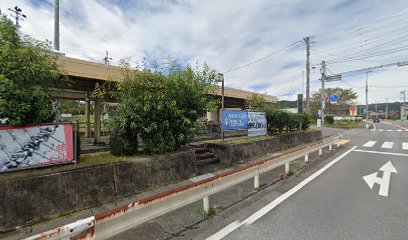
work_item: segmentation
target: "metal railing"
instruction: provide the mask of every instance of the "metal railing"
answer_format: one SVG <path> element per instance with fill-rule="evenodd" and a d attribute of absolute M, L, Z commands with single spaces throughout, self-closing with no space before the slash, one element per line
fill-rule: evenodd
<path fill-rule="evenodd" d="M 309 160 L 309 154 L 318 150 L 320 156 L 323 154 L 322 148 L 328 147 L 331 151 L 333 143 L 340 146 L 341 137 L 334 137 L 299 147 L 291 151 L 254 163 L 224 173 L 213 177 L 156 195 L 119 207 L 85 219 L 27 238 L 31 240 L 40 239 L 107 239 L 148 221 L 197 201 L 203 199 L 204 211 L 208 213 L 210 205 L 209 197 L 212 195 L 249 179 L 254 178 L 254 188 L 258 190 L 260 174 L 284 165 L 285 167 L 285 174 L 289 172 L 290 162 L 303 157 L 306 162 Z"/>

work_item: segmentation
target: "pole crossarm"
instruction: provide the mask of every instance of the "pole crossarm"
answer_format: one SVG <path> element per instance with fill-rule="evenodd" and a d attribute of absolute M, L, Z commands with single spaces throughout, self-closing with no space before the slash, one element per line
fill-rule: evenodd
<path fill-rule="evenodd" d="M 329 76 L 326 77 L 329 78 L 334 78 L 338 75 L 342 75 L 354 73 L 361 72 L 365 72 L 377 69 L 394 66 L 403 67 L 401 66 L 406 66 L 408 65 L 408 61 L 402 61 L 398 62 L 387 64 L 371 67 L 354 70 L 340 73 Z"/>

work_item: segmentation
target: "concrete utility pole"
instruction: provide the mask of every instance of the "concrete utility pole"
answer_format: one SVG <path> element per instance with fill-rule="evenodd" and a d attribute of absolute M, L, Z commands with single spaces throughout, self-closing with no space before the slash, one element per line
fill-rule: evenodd
<path fill-rule="evenodd" d="M 386 98 L 386 107 L 385 114 L 385 118 L 388 119 L 388 111 L 389 113 L 388 108 L 388 99 L 390 98 Z"/>
<path fill-rule="evenodd" d="M 326 64 L 324 60 L 323 60 L 321 64 L 322 65 L 321 74 L 322 74 L 321 77 L 322 86 L 321 89 L 321 97 L 322 101 L 321 110 L 321 131 L 323 139 L 324 137 L 324 121 L 325 99 L 325 90 L 326 72 Z"/>
<path fill-rule="evenodd" d="M 24 14 L 22 14 L 22 9 L 17 6 L 15 6 L 14 9 L 9 8 L 7 9 L 15 14 L 13 16 L 11 13 L 11 16 L 15 18 L 15 24 L 17 28 L 18 28 L 22 27 L 19 25 L 19 21 L 23 21 L 27 16 Z"/>
<path fill-rule="evenodd" d="M 368 110 L 368 73 L 373 72 L 371 71 L 367 71 L 366 74 L 366 90 L 365 88 L 366 96 L 366 120 L 368 124 L 369 111 Z"/>
<path fill-rule="evenodd" d="M 306 45 L 306 111 L 309 112 L 310 112 L 310 104 L 309 106 L 310 98 L 310 51 L 311 37 L 306 37 L 303 39 Z"/>
<path fill-rule="evenodd" d="M 403 94 L 403 113 L 404 113 L 402 117 L 404 118 L 401 120 L 406 120 L 407 116 L 406 118 L 406 90 L 402 91 L 399 93 Z"/>
<path fill-rule="evenodd" d="M 54 21 L 54 49 L 58 50 L 59 52 L 60 48 L 59 30 L 59 0 L 55 0 L 55 4 Z"/>

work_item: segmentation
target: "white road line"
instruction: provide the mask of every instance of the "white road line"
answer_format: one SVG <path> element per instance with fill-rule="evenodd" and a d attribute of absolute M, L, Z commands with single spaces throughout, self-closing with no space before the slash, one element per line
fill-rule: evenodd
<path fill-rule="evenodd" d="M 270 203 L 259 210 L 243 221 L 241 222 L 237 220 L 228 225 L 213 235 L 207 238 L 207 240 L 218 240 L 223 238 L 241 226 L 245 224 L 251 224 L 263 216 L 299 190 L 314 179 L 324 172 L 329 168 L 347 155 L 351 152 L 356 149 L 357 146 L 355 146 L 335 159 L 330 162 L 326 165 L 304 180 L 294 187 L 280 196 Z"/>
<path fill-rule="evenodd" d="M 401 132 L 403 130 L 399 129 L 395 131 Z"/>
<path fill-rule="evenodd" d="M 364 147 L 372 147 L 378 142 L 376 141 L 369 141 L 362 146 Z"/>
<path fill-rule="evenodd" d="M 364 150 L 356 149 L 352 151 L 356 152 L 371 153 L 379 154 L 388 155 L 403 156 L 407 156 L 408 158 L 408 154 L 400 153 L 384 152 L 374 151 Z"/>
<path fill-rule="evenodd" d="M 404 150 L 408 150 L 408 142 L 404 142 L 403 144 L 402 142 L 402 149 Z"/>
<path fill-rule="evenodd" d="M 390 149 L 393 147 L 394 143 L 395 142 L 384 142 L 382 146 L 381 147 L 381 148 Z"/>
<path fill-rule="evenodd" d="M 384 129 L 380 129 L 377 131 L 384 131 Z"/>
<path fill-rule="evenodd" d="M 386 130 L 389 132 L 394 131 L 391 129 Z"/>

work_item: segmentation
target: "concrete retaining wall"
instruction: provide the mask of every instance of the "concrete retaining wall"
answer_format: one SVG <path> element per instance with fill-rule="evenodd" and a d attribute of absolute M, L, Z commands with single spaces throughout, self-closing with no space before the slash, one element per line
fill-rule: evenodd
<path fill-rule="evenodd" d="M 92 207 L 132 195 L 145 190 L 163 185 L 182 179 L 186 179 L 193 176 L 195 172 L 195 155 L 192 151 L 181 152 L 139 162 L 119 162 L 111 164 L 96 166 L 48 175 L 4 181 L 0 182 L 0 233 L 41 221 L 57 217 L 72 212 Z"/>
<path fill-rule="evenodd" d="M 307 132 L 302 132 L 286 134 L 278 136 L 271 138 L 261 140 L 242 143 L 232 144 L 217 144 L 209 143 L 207 146 L 210 151 L 214 153 L 214 155 L 220 159 L 220 161 L 231 165 L 237 163 L 245 162 L 251 159 L 275 153 L 297 146 L 304 144 L 313 142 L 322 139 L 321 132 L 319 131 L 309 131 Z"/>

